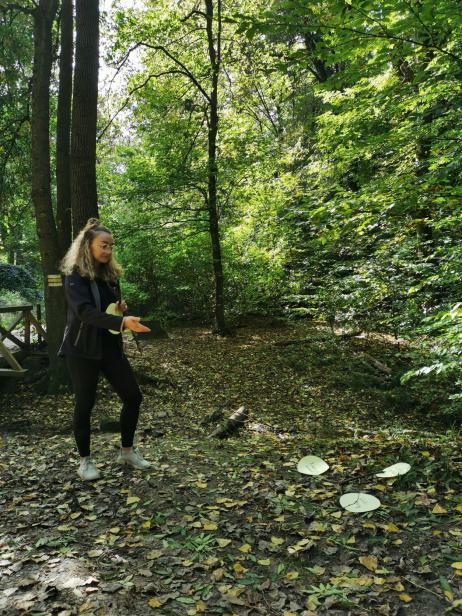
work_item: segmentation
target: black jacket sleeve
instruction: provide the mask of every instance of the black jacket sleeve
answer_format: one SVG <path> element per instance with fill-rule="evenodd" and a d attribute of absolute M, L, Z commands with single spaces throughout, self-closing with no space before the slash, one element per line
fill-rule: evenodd
<path fill-rule="evenodd" d="M 89 281 L 84 278 L 77 272 L 65 277 L 64 287 L 66 298 L 68 305 L 72 311 L 82 322 L 105 329 L 120 330 L 122 322 L 122 317 L 110 315 L 97 309 L 94 305 L 90 288 Z"/>

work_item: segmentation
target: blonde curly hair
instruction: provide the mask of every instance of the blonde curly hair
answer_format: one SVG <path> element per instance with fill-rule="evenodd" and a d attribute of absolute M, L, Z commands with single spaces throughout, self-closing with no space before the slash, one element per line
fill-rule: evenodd
<path fill-rule="evenodd" d="M 90 218 L 74 240 L 60 264 L 60 271 L 65 275 L 71 275 L 77 268 L 81 276 L 94 280 L 98 277 L 110 283 L 115 283 L 121 276 L 124 271 L 112 255 L 107 264 L 101 264 L 96 262 L 91 253 L 90 247 L 93 240 L 98 234 L 103 232 L 111 234 L 110 230 L 102 225 L 98 219 L 94 218 Z"/>

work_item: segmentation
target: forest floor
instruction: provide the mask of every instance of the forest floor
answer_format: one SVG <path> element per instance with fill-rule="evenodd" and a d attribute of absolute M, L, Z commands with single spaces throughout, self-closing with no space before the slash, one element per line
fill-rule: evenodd
<path fill-rule="evenodd" d="M 224 340 L 199 327 L 172 328 L 169 339 L 145 341 L 143 355 L 129 342 L 127 352 L 134 367 L 152 378 L 142 378 L 143 403 L 136 443 L 153 468 L 145 472 L 120 467 L 115 463 L 120 435 L 100 429 L 102 422 L 118 420 L 117 396 L 102 381 L 93 419 L 93 454 L 103 477 L 95 483 L 83 483 L 76 475 L 78 460 L 71 431 L 72 395 L 40 396 L 27 381 L 13 393 L 0 393 L 0 533 L 0 614 L 163 615 L 338 615 L 427 616 L 462 613 L 462 491 L 460 433 L 443 428 L 413 410 L 413 404 L 373 358 L 395 369 L 400 363 L 396 345 L 384 340 L 334 337 L 325 329 L 300 323 L 285 325 L 256 321 Z M 243 404 L 250 413 L 249 423 L 238 434 L 222 440 L 208 437 L 217 424 L 206 419 L 220 409 L 227 416 Z M 382 506 L 368 513 L 347 513 L 338 502 L 343 493 L 363 491 L 377 496 Z M 311 453 L 324 458 L 331 468 L 320 476 L 301 475 L 296 469 L 299 459 Z M 374 474 L 397 461 L 408 462 L 412 470 L 396 479 L 378 479 Z"/>

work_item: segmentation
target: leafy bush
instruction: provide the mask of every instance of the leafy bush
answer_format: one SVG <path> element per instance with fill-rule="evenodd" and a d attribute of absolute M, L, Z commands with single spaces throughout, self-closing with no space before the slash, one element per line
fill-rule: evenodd
<path fill-rule="evenodd" d="M 454 422 L 462 420 L 462 303 L 458 303 L 447 309 L 438 311 L 425 319 L 422 333 L 426 335 L 423 350 L 428 358 L 426 364 L 408 370 L 401 378 L 402 385 L 412 380 L 418 380 L 412 385 L 413 389 L 420 389 L 423 396 L 427 399 L 438 397 L 441 399 L 441 410 L 444 417 L 448 422 Z"/>
<path fill-rule="evenodd" d="M 14 302 L 22 302 L 25 300 L 29 302 L 34 302 L 42 298 L 42 293 L 38 290 L 36 282 L 28 269 L 22 266 L 7 264 L 0 264 L 0 305 L 5 305 L 12 302 L 11 295 L 9 297 L 6 292 L 15 292 L 17 296 L 24 299 L 15 299 Z"/>

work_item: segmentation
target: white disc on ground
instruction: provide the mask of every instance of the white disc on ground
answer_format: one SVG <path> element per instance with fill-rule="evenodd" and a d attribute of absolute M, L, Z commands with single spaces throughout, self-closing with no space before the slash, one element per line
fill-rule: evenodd
<path fill-rule="evenodd" d="M 309 455 L 304 457 L 298 462 L 297 469 L 300 473 L 310 475 L 319 475 L 323 473 L 328 470 L 329 466 L 325 461 L 318 457 L 313 455 Z"/>
<path fill-rule="evenodd" d="M 375 496 L 365 493 L 346 493 L 340 497 L 340 505 L 349 512 L 365 512 L 377 509 L 381 504 L 379 500 Z"/>
<path fill-rule="evenodd" d="M 389 478 L 398 476 L 406 474 L 410 469 L 411 467 L 408 463 L 400 462 L 386 468 L 381 472 L 376 474 L 377 477 L 384 478 Z"/>

